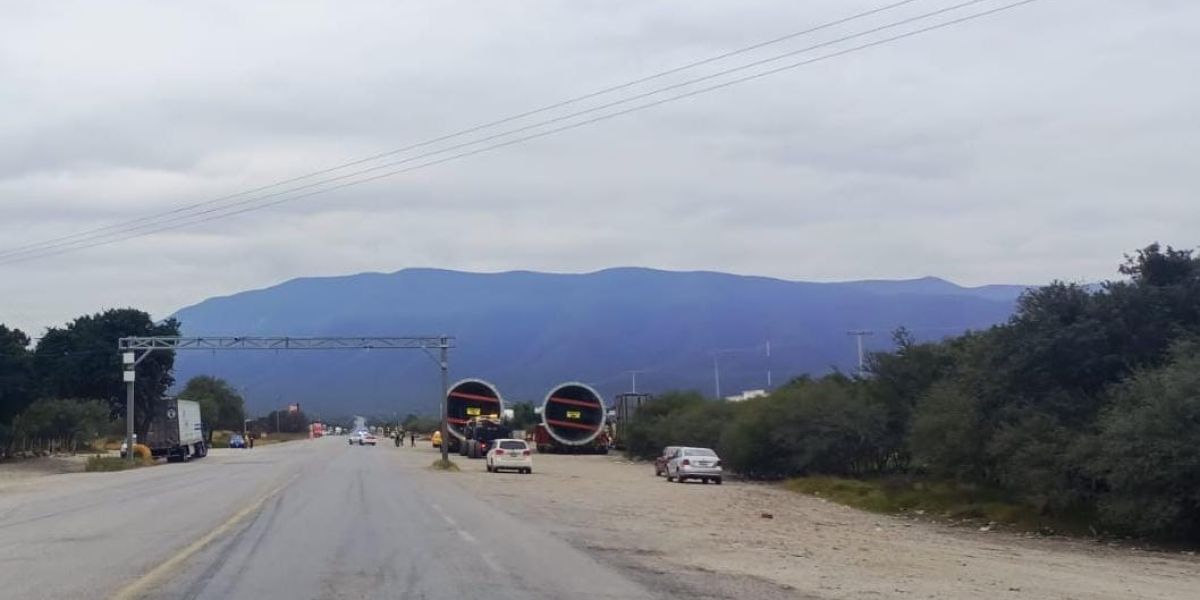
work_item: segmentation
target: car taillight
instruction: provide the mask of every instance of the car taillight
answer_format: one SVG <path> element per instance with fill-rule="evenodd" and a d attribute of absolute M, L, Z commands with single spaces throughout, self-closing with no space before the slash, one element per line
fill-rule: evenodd
<path fill-rule="evenodd" d="M 528 448 L 521 453 L 525 456 L 530 456 L 531 454 L 531 452 Z"/>
<path fill-rule="evenodd" d="M 690 466 L 690 462 L 688 459 L 684 459 L 681 461 L 681 465 L 684 466 Z"/>

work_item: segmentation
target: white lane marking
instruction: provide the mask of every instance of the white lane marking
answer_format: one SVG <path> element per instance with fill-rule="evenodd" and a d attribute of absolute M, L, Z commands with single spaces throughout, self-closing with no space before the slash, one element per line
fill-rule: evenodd
<path fill-rule="evenodd" d="M 481 556 L 486 565 L 498 574 L 503 572 L 503 569 L 501 567 L 488 552 L 482 552 Z"/>
<path fill-rule="evenodd" d="M 447 514 L 439 505 L 434 503 L 430 506 L 442 516 L 442 517 L 456 532 L 463 540 L 473 545 L 479 545 L 478 539 L 465 530 L 458 526 L 457 522 Z M 481 551 L 480 554 L 483 561 L 491 570 L 498 574 L 503 573 L 503 569 L 500 565 L 490 553 L 486 551 Z"/>

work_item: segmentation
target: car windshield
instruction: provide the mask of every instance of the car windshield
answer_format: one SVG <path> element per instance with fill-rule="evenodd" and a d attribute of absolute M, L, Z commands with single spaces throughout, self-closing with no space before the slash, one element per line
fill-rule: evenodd
<path fill-rule="evenodd" d="M 696 448 L 684 449 L 683 456 L 706 457 L 715 457 L 716 453 L 712 449 Z"/>
<path fill-rule="evenodd" d="M 500 449 L 511 450 L 523 450 L 527 448 L 526 443 L 519 441 L 506 440 L 508 441 L 502 441 L 498 444 Z"/>

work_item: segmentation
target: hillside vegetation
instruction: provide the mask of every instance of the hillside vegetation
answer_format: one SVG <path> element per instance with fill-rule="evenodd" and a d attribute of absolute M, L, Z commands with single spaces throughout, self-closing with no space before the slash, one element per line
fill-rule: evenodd
<path fill-rule="evenodd" d="M 1014 314 L 1006 323 L 939 342 L 918 343 L 902 329 L 895 333 L 896 351 L 871 354 L 867 376 L 858 379 L 839 374 L 794 380 L 766 397 L 735 404 L 708 401 L 696 393 L 668 393 L 645 408 L 631 428 L 630 454 L 650 458 L 665 445 L 700 445 L 716 447 L 730 468 L 750 477 L 769 479 L 820 475 L 859 478 L 925 478 L 985 491 L 1066 521 L 1085 521 L 1096 531 L 1200 541 L 1200 262 L 1192 253 L 1154 244 L 1127 257 L 1119 272 L 1127 278 L 1092 289 L 1061 282 L 1024 293 Z"/>

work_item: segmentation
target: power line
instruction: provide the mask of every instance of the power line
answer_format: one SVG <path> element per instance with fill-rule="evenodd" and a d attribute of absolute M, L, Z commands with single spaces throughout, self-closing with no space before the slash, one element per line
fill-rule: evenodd
<path fill-rule="evenodd" d="M 1022 0 L 1016 2 L 848 48 L 814 58 L 792 63 L 691 91 L 521 137 L 459 153 L 450 156 L 304 193 L 234 210 L 218 209 L 227 211 L 206 216 L 201 214 L 189 216 L 146 231 L 71 247 L 14 257 L 0 257 L 0 266 L 93 247 L 101 246 L 228 217 L 392 176 L 559 133 L 649 108 L 710 92 L 800 67 L 805 66 L 998 13 L 1037 1 L 1033 0 Z M 326 180 L 321 182 L 239 203 L 244 204 L 363 174 L 445 152 L 451 149 L 437 151 Z M 628 102 L 628 99 L 559 118 L 452 147 L 457 148 L 478 144 L 486 140 L 501 137 Z M 987 0 L 973 0 L 951 7 L 864 32 L 855 34 L 816 46 L 821 47 L 881 30 L 978 3 Z M 708 76 L 633 97 L 637 99 L 686 86 L 715 76 Z M 725 73 L 742 70 L 781 58 L 776 57 L 729 70 Z M 785 56 L 792 56 L 802 51 L 793 51 Z"/>
<path fill-rule="evenodd" d="M 477 132 L 625 89 L 786 41 L 887 11 L 918 1 L 914 0 L 903 0 L 832 21 L 689 63 L 627 82 L 602 89 L 489 122 L 480 124 L 413 144 L 369 156 L 263 186 L 149 215 L 132 219 L 109 225 L 11 248 L 0 252 L 0 258 L 79 237 L 92 237 L 96 234 L 191 211 L 195 209 L 316 177 Z"/>

